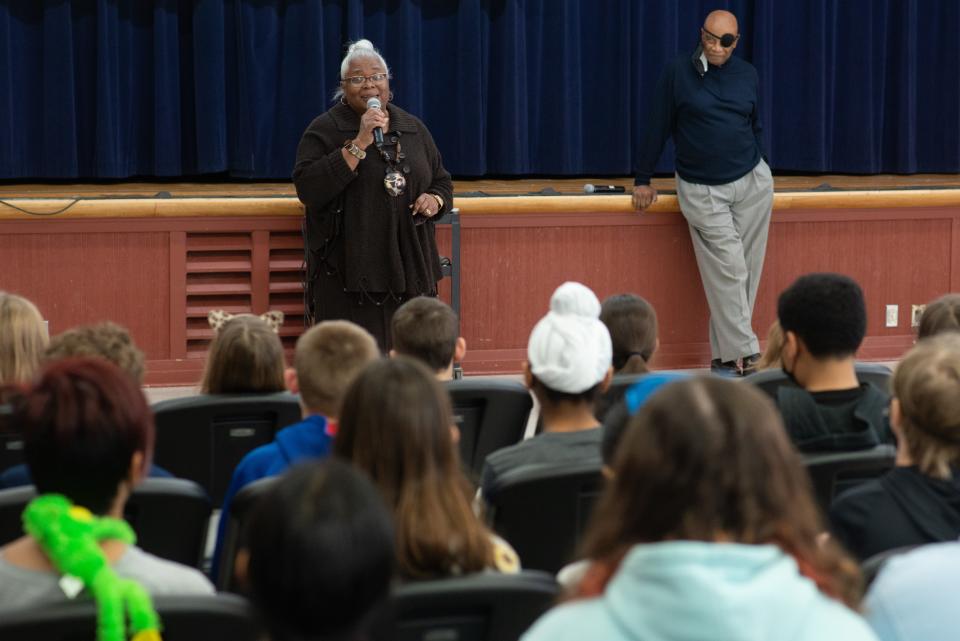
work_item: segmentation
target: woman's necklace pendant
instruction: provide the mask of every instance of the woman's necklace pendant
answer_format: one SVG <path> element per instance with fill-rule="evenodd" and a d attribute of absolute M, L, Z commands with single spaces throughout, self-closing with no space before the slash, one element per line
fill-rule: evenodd
<path fill-rule="evenodd" d="M 386 173 L 384 180 L 384 187 L 388 194 L 395 197 L 403 194 L 406 186 L 406 178 L 400 171 L 392 170 Z"/>

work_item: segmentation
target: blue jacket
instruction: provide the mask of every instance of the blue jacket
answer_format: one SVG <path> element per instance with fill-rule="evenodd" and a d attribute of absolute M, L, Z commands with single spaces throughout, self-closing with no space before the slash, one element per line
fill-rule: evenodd
<path fill-rule="evenodd" d="M 332 427 L 324 416 L 313 415 L 278 432 L 273 442 L 250 451 L 237 465 L 224 498 L 218 530 L 216 547 L 214 552 L 211 576 L 216 578 L 218 570 L 220 553 L 228 514 L 233 497 L 245 486 L 260 479 L 281 474 L 290 466 L 305 459 L 319 458 L 327 456 L 331 449 L 334 433 Z"/>
<path fill-rule="evenodd" d="M 545 614 L 525 635 L 521 641 L 583 641 L 589 639 L 616 641 L 765 641 L 779 639 L 794 641 L 876 641 L 874 634 L 859 615 L 821 593 L 812 581 L 800 576 L 795 561 L 775 546 L 677 541 L 634 546 L 601 597 L 564 604 Z"/>

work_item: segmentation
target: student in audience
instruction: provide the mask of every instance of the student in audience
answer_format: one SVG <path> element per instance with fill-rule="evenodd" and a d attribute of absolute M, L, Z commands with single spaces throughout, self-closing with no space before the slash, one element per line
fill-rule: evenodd
<path fill-rule="evenodd" d="M 47 365 L 37 382 L 17 401 L 14 418 L 23 427 L 25 455 L 39 495 L 58 494 L 95 515 L 121 519 L 126 501 L 142 477 L 151 457 L 154 432 L 152 415 L 138 386 L 125 373 L 103 359 L 83 358 L 58 361 Z M 64 543 L 56 537 L 38 539 L 28 535 L 0 548 L 0 608 L 17 608 L 66 600 L 60 573 L 54 566 L 46 546 L 49 542 Z M 152 594 L 212 593 L 212 585 L 196 570 L 155 557 L 119 539 L 109 538 L 99 542 L 99 548 L 118 576 L 138 581 Z"/>
<path fill-rule="evenodd" d="M 254 509 L 247 530 L 247 553 L 243 571 L 251 599 L 265 624 L 271 641 L 340 641 L 369 638 L 364 633 L 388 596 L 394 569 L 394 534 L 389 512 L 377 490 L 362 473 L 337 460 L 303 463 L 289 470 L 267 493 Z"/>
<path fill-rule="evenodd" d="M 582 552 L 595 561 L 580 585 L 579 598 L 544 615 L 524 637 L 525 641 L 591 639 L 764 639 L 874 641 L 867 624 L 853 611 L 859 600 L 859 570 L 833 543 L 818 544 L 821 523 L 806 474 L 771 402 L 750 386 L 709 376 L 668 385 L 651 397 L 631 422 L 615 457 L 613 476 L 593 513 Z"/>
<path fill-rule="evenodd" d="M 82 326 L 70 329 L 54 337 L 50 342 L 43 357 L 43 361 L 47 363 L 72 357 L 93 357 L 105 359 L 117 366 L 131 378 L 139 387 L 142 383 L 144 372 L 144 356 L 142 351 L 137 348 L 126 329 L 112 322 L 103 322 L 98 324 Z M 24 464 L 8 468 L 0 474 L 0 489 L 15 487 L 32 484 L 28 466 Z M 164 478 L 173 477 L 168 471 L 152 463 L 148 469 L 148 476 Z"/>
<path fill-rule="evenodd" d="M 865 559 L 890 549 L 927 543 L 956 540 L 960 535 L 960 433 L 960 333 L 948 332 L 919 342 L 898 365 L 893 378 L 893 398 L 890 406 L 891 424 L 897 439 L 896 467 L 880 478 L 868 481 L 846 492 L 836 499 L 829 510 L 833 533 L 855 556 Z"/>
<path fill-rule="evenodd" d="M 283 346 L 277 333 L 261 318 L 250 315 L 237 315 L 226 321 L 216 334 L 211 344 L 201 385 L 201 393 L 209 394 L 269 393 L 282 391 L 284 387 L 284 363 Z"/>
<path fill-rule="evenodd" d="M 259 479 L 283 473 L 291 465 L 302 460 L 328 456 L 337 429 L 337 422 L 346 391 L 359 373 L 367 364 L 379 357 L 379 351 L 374 338 L 365 329 L 348 321 L 324 321 L 310 328 L 298 339 L 294 359 L 295 368 L 286 372 L 287 387 L 291 392 L 299 394 L 303 421 L 279 430 L 273 442 L 257 448 L 246 454 L 235 469 L 222 506 L 223 513 L 228 514 L 234 496 L 245 486 Z M 221 519 L 214 561 L 214 573 L 219 565 L 219 554 L 227 519 Z"/>
<path fill-rule="evenodd" d="M 47 332 L 42 317 L 35 305 L 23 297 L 0 291 L 0 385 L 9 385 L 13 383 L 25 383 L 31 381 L 38 370 L 43 353 L 48 341 Z"/>
<path fill-rule="evenodd" d="M 568 281 L 560 286 L 551 297 L 550 310 L 534 327 L 528 343 L 528 362 L 524 364 L 524 381 L 540 403 L 543 433 L 518 444 L 495 451 L 487 457 L 482 474 L 482 493 L 488 497 L 495 491 L 503 474 L 522 465 L 537 464 L 557 465 L 593 462 L 600 466 L 600 447 L 602 431 L 594 409 L 598 398 L 608 387 L 613 373 L 611 340 L 606 326 L 599 320 L 600 304 L 593 292 L 582 284 Z"/>
<path fill-rule="evenodd" d="M 960 543 L 953 541 L 928 545 L 894 556 L 887 561 L 871 586 L 864 603 L 865 616 L 881 641 L 956 641 L 958 632 L 957 615 L 957 595 L 960 590 Z"/>
<path fill-rule="evenodd" d="M 650 371 L 649 362 L 659 345 L 657 316 L 653 307 L 644 299 L 634 294 L 627 293 L 610 296 L 602 302 L 599 319 L 609 330 L 612 346 L 612 363 L 615 375 L 642 374 Z"/>
<path fill-rule="evenodd" d="M 456 313 L 445 303 L 438 298 L 422 296 L 410 299 L 398 308 L 391 320 L 391 330 L 393 341 L 392 355 L 404 355 L 419 360 L 436 373 L 437 380 L 452 380 L 454 363 L 462 361 L 466 353 L 466 340 L 459 335 L 459 323 Z"/>
<path fill-rule="evenodd" d="M 777 401 L 789 434 L 795 445 L 803 452 L 862 449 L 893 441 L 887 417 L 888 394 L 871 384 L 859 382 L 855 369 L 855 355 L 864 337 L 866 329 L 866 313 L 863 292 L 855 281 L 841 274 L 816 273 L 802 276 L 781 294 L 778 303 L 778 319 L 784 334 L 782 369 L 800 387 L 784 386 L 779 387 Z"/>
<path fill-rule="evenodd" d="M 779 321 L 774 321 L 769 328 L 766 342 L 766 346 L 755 366 L 756 371 L 760 371 L 770 369 L 778 369 L 782 367 L 781 356 L 783 348 L 784 336 Z"/>
<path fill-rule="evenodd" d="M 142 385 L 145 371 L 144 354 L 133 341 L 127 329 L 113 322 L 103 322 L 95 324 L 80 326 L 66 330 L 52 339 L 44 355 L 45 362 L 71 357 L 93 356 L 103 358 L 113 363 L 130 376 L 138 385 Z"/>
<path fill-rule="evenodd" d="M 918 328 L 918 338 L 922 339 L 945 331 L 960 332 L 960 294 L 946 294 L 927 305 L 920 317 Z"/>
<path fill-rule="evenodd" d="M 396 546 L 399 575 L 406 580 L 429 579 L 493 569 L 503 572 L 516 572 L 519 568 L 516 553 L 481 523 L 471 507 L 472 489 L 462 473 L 455 445 L 456 434 L 448 395 L 427 369 L 417 361 L 404 357 L 373 362 L 362 372 L 348 392 L 344 401 L 339 430 L 334 446 L 334 454 L 370 475 L 393 513 L 397 537 Z"/>

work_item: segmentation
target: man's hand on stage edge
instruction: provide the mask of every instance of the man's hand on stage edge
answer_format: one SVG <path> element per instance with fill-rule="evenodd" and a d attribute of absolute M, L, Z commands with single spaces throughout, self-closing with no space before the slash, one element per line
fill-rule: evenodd
<path fill-rule="evenodd" d="M 649 185 L 636 185 L 633 190 L 632 201 L 633 207 L 638 210 L 644 210 L 657 201 L 657 191 Z"/>

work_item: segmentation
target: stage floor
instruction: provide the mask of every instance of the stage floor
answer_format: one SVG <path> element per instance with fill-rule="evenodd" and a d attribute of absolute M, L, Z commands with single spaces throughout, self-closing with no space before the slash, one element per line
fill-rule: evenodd
<path fill-rule="evenodd" d="M 296 195 L 291 182 L 204 181 L 198 178 L 198 182 L 172 182 L 48 183 L 0 184 L 0 198 L 72 198 L 165 197 L 287 197 Z M 843 175 L 775 175 L 775 190 L 781 192 L 847 190 L 895 190 L 960 188 L 960 174 L 935 174 L 861 176 Z M 454 180 L 455 194 L 459 196 L 580 194 L 585 184 L 606 185 L 618 185 L 630 189 L 633 183 L 632 177 L 589 177 L 567 178 L 534 177 L 519 179 Z M 676 190 L 673 178 L 654 178 L 653 186 L 669 194 Z"/>

